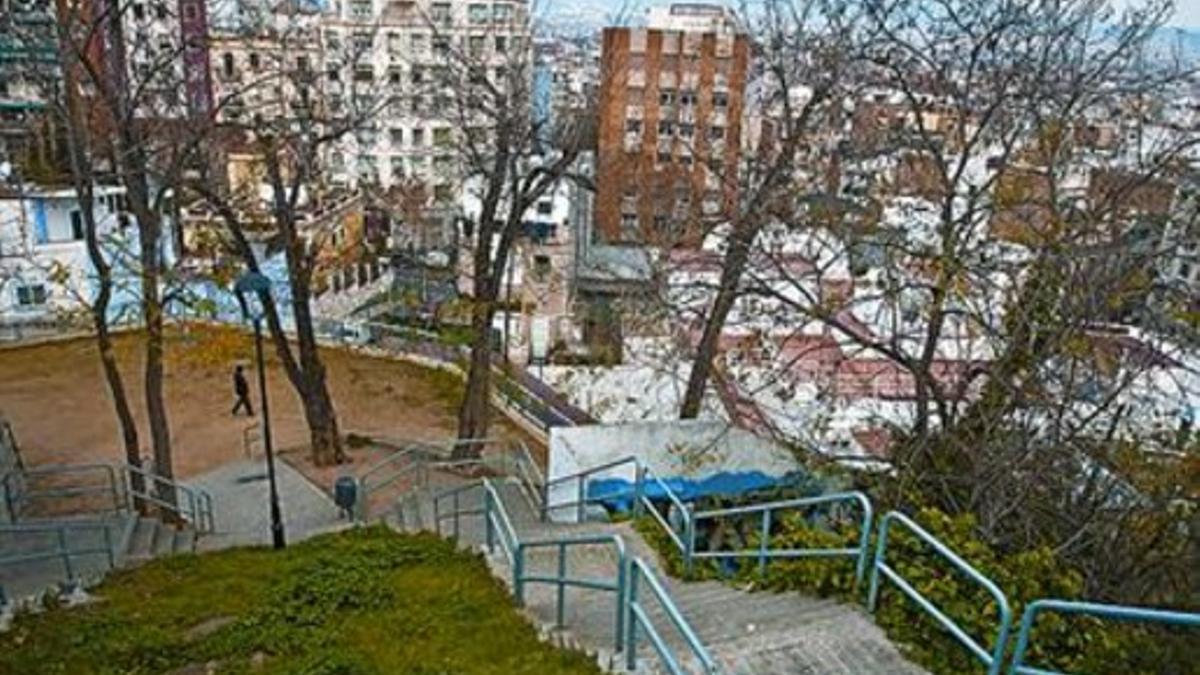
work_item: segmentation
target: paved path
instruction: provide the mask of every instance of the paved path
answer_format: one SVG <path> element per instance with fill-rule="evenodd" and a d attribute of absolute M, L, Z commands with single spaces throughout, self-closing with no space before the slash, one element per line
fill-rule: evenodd
<path fill-rule="evenodd" d="M 249 545 L 267 545 L 271 543 L 268 481 L 265 461 L 259 459 L 234 462 L 190 480 L 187 484 L 205 488 L 213 497 L 216 533 L 202 537 L 199 541 L 199 550 L 206 551 Z M 339 519 L 337 509 L 330 498 L 285 462 L 276 461 L 278 487 L 286 537 L 289 543 L 348 525 L 347 521 Z"/>

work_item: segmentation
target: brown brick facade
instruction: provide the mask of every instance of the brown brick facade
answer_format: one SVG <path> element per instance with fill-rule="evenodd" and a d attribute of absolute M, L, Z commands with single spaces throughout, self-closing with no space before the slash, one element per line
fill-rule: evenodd
<path fill-rule="evenodd" d="M 598 235 L 607 243 L 656 243 L 672 245 L 696 245 L 706 223 L 725 219 L 736 205 L 745 87 L 750 47 L 744 35 L 618 28 L 604 30 L 599 118 L 596 219 Z"/>

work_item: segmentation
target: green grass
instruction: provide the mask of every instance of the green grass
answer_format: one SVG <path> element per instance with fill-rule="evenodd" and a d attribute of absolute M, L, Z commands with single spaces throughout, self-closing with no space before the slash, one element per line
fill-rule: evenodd
<path fill-rule="evenodd" d="M 456 551 L 450 543 L 430 535 L 402 536 L 379 527 L 320 537 L 276 553 L 267 549 L 240 549 L 214 554 L 167 558 L 135 570 L 115 574 L 93 592 L 99 600 L 87 606 L 19 617 L 11 632 L 0 636 L 0 674 L 99 674 L 204 673 L 215 663 L 215 672 L 311 675 L 522 673 L 548 675 L 601 672 L 586 655 L 557 649 L 539 641 L 535 630 L 514 608 L 506 589 L 490 575 L 481 558 Z"/>

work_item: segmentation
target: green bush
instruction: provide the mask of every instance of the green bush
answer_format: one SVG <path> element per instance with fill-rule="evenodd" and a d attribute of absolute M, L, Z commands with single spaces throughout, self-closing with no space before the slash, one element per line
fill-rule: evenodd
<path fill-rule="evenodd" d="M 1096 618 L 1041 614 L 1037 620 L 1026 658 L 1027 665 L 1069 673 L 1158 675 L 1189 672 L 1185 664 L 1197 664 L 1194 631 L 1151 630 L 1141 625 L 1106 622 Z M 1063 564 L 1049 547 L 1038 547 L 1003 557 L 976 535 L 976 524 L 970 516 L 952 517 L 935 509 L 922 509 L 913 519 L 1000 587 L 1012 606 L 1012 629 L 1005 656 L 1011 656 L 1022 611 L 1028 602 L 1042 598 L 1079 599 L 1083 593 L 1082 575 Z M 1000 615 L 991 595 L 904 528 L 891 527 L 886 562 L 989 652 L 994 648 Z M 938 675 L 985 672 L 985 666 L 935 620 L 882 576 L 875 620 L 912 660 Z M 870 579 L 869 568 L 863 586 L 855 590 L 855 558 L 800 558 L 771 561 L 762 577 L 756 560 L 744 558 L 735 573 L 739 583 L 774 591 L 794 591 L 820 597 L 835 597 L 848 602 L 864 600 Z M 796 512 L 780 515 L 772 528 L 771 549 L 850 548 L 859 546 L 858 521 L 811 517 Z M 638 530 L 656 551 L 669 575 L 684 577 L 682 556 L 658 523 L 646 516 L 635 523 Z M 743 532 L 745 547 L 757 546 L 759 535 L 751 518 L 733 526 Z M 708 560 L 706 565 L 696 565 L 688 578 L 713 578 L 720 575 Z M 877 531 L 869 548 L 873 560 Z"/>

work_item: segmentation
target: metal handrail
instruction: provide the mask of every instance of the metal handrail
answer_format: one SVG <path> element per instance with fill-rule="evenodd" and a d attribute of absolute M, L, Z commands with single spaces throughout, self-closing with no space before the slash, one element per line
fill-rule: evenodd
<path fill-rule="evenodd" d="M 519 605 L 524 605 L 524 588 L 527 583 L 545 583 L 557 586 L 556 603 L 556 628 L 565 628 L 565 588 L 572 587 L 616 593 L 615 614 L 615 651 L 620 652 L 624 642 L 624 611 L 622 599 L 626 596 L 627 554 L 623 539 L 618 535 L 608 535 L 587 535 L 519 541 L 517 547 L 517 566 L 520 571 L 513 574 L 516 585 L 514 592 Z M 571 547 L 610 545 L 617 551 L 617 572 L 615 581 L 568 577 L 567 549 Z M 557 548 L 557 572 L 555 576 L 525 575 L 525 552 L 536 548 Z"/>
<path fill-rule="evenodd" d="M 187 486 L 146 469 L 129 464 L 89 463 L 90 464 L 48 465 L 10 472 L 0 479 L 0 486 L 4 489 L 6 505 L 15 520 L 23 512 L 25 503 L 37 499 L 72 497 L 95 494 L 111 494 L 114 512 L 132 508 L 135 499 L 158 506 L 191 521 L 199 532 L 210 532 L 215 529 L 212 496 L 202 489 Z M 11 480 L 18 474 L 23 481 L 30 477 L 83 473 L 102 471 L 107 479 L 106 485 L 51 489 L 32 492 L 26 489 L 17 495 L 13 494 Z M 186 506 L 160 499 L 153 491 L 159 486 L 166 486 L 177 494 L 182 494 L 186 500 Z M 142 479 L 143 490 L 134 490 L 134 475 Z"/>
<path fill-rule="evenodd" d="M 626 668 L 630 671 L 636 671 L 638 632 L 639 627 L 644 630 L 660 659 L 672 675 L 684 675 L 685 671 L 679 661 L 654 625 L 639 598 L 639 582 L 644 578 L 659 604 L 693 654 L 700 661 L 704 673 L 712 674 L 717 672 L 717 665 L 692 628 L 671 599 L 669 594 L 646 563 L 638 557 L 631 559 L 628 581 L 628 596 L 626 604 L 628 615 L 626 622 Z"/>
<path fill-rule="evenodd" d="M 881 519 L 875 558 L 868 599 L 868 610 L 873 613 L 877 606 L 879 583 L 881 573 L 906 595 L 932 616 L 979 660 L 986 665 L 988 675 L 1000 675 L 1011 622 L 1011 608 L 1003 592 L 989 579 L 910 518 L 899 512 L 891 511 Z M 898 522 L 956 568 L 985 589 L 995 599 L 999 612 L 999 625 L 993 649 L 990 653 L 948 616 L 922 595 L 886 562 L 886 555 L 889 530 L 892 522 Z"/>
<path fill-rule="evenodd" d="M 11 533 L 22 534 L 53 533 L 56 537 L 56 543 L 53 549 L 5 556 L 0 558 L 0 567 L 43 560 L 61 559 L 68 582 L 74 584 L 77 580 L 76 570 L 71 558 L 105 554 L 110 569 L 115 568 L 115 554 L 113 549 L 111 533 L 106 523 L 58 523 L 39 525 L 8 525 L 0 526 L 0 536 Z M 101 530 L 104 543 L 103 548 L 96 547 L 79 549 L 72 549 L 69 544 L 70 540 L 69 533 L 95 529 Z"/>
<path fill-rule="evenodd" d="M 695 525 L 691 508 L 680 499 L 663 479 L 647 466 L 642 466 L 639 471 L 638 479 L 635 485 L 636 490 L 634 505 L 636 514 L 643 509 L 649 512 L 657 523 L 664 529 L 683 556 L 685 571 L 690 573 L 692 566 L 692 555 L 695 549 Z M 645 486 L 647 479 L 657 483 L 670 503 L 680 512 L 684 529 L 682 538 L 676 531 L 674 527 L 660 514 L 650 498 L 646 495 Z"/>
<path fill-rule="evenodd" d="M 432 496 L 434 527 L 438 535 L 442 535 L 441 522 L 447 519 L 453 519 L 452 537 L 457 540 L 459 536 L 460 529 L 459 525 L 461 516 L 468 515 L 480 515 L 484 514 L 484 509 L 460 509 L 460 496 L 466 492 L 482 488 L 482 481 L 478 481 L 444 490 Z M 453 510 L 448 513 L 441 513 L 441 503 L 446 499 L 452 499 Z"/>
<path fill-rule="evenodd" d="M 500 534 L 500 540 L 501 546 L 513 569 L 513 587 L 517 586 L 521 571 L 517 563 L 517 555 L 518 537 L 497 490 L 489 479 L 484 478 L 481 482 L 485 493 L 484 517 L 485 523 L 485 539 L 488 550 L 494 552 L 497 530 Z"/>
<path fill-rule="evenodd" d="M 1154 623 L 1200 627 L 1200 613 L 1195 613 L 1116 605 L 1069 601 L 1053 599 L 1039 599 L 1029 604 L 1023 614 L 1017 641 L 1009 670 L 1009 675 L 1064 675 L 1057 671 L 1046 670 L 1024 665 L 1025 656 L 1030 642 L 1033 625 L 1038 614 L 1051 612 L 1063 614 L 1088 615 L 1120 621 Z"/>
<path fill-rule="evenodd" d="M 27 503 L 34 500 L 82 496 L 96 494 L 111 494 L 115 511 L 120 511 L 124 505 L 116 466 L 106 463 L 89 463 L 65 465 L 46 465 L 9 471 L 0 481 L 0 486 L 4 491 L 5 503 L 9 513 L 14 522 L 20 518 Z M 102 471 L 107 479 L 107 485 L 39 490 L 33 492 L 29 491 L 27 481 L 29 477 L 84 473 Z M 11 481 L 16 477 L 22 478 L 24 489 L 15 495 Z"/>
<path fill-rule="evenodd" d="M 639 460 L 633 456 L 629 456 L 615 460 L 574 473 L 549 479 L 544 482 L 544 498 L 540 516 L 544 520 L 548 517 L 550 512 L 561 509 L 574 507 L 577 511 L 576 516 L 580 522 L 584 521 L 586 505 L 614 497 L 620 493 L 590 497 L 586 494 L 587 478 L 601 472 L 605 472 L 629 464 L 633 465 L 636 480 L 641 466 Z M 577 496 L 575 500 L 566 501 L 550 504 L 550 490 L 557 485 L 565 484 L 575 482 L 577 486 Z"/>
<path fill-rule="evenodd" d="M 861 584 L 865 573 L 869 550 L 869 541 L 873 512 L 869 498 L 861 492 L 854 491 L 829 494 L 699 512 L 691 515 L 693 526 L 704 520 L 714 520 L 735 516 L 761 515 L 759 544 L 757 549 L 733 551 L 691 551 L 691 557 L 697 559 L 726 559 L 757 558 L 760 574 L 765 575 L 768 560 L 778 558 L 846 557 L 857 558 L 855 581 L 855 589 Z M 770 538 L 773 514 L 780 511 L 804 508 L 827 504 L 838 504 L 848 502 L 858 504 L 862 512 L 860 527 L 859 546 L 852 548 L 806 548 L 770 549 Z"/>
<path fill-rule="evenodd" d="M 198 532 L 211 532 L 215 530 L 215 523 L 211 494 L 201 488 L 187 486 L 173 479 L 164 477 L 146 469 L 126 464 L 119 468 L 125 474 L 127 482 L 126 489 L 130 500 L 139 499 L 175 513 L 180 517 L 191 522 Z M 160 498 L 153 493 L 161 486 L 165 486 L 177 495 L 183 494 L 187 501 L 186 508 L 177 501 L 174 503 Z M 143 483 L 143 491 L 134 490 L 133 476 L 138 476 L 145 481 L 149 481 L 149 485 Z"/>

